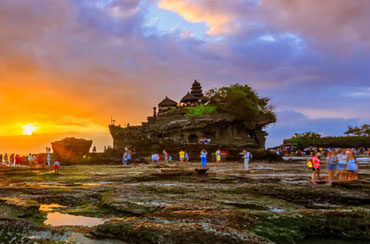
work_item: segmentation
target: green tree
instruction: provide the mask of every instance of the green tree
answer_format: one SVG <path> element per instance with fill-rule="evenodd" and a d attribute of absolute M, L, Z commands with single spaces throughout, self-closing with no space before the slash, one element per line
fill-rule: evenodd
<path fill-rule="evenodd" d="M 346 134 L 347 136 L 351 135 L 358 136 L 370 136 L 369 129 L 370 131 L 370 124 L 365 124 L 360 127 L 354 126 L 356 127 L 348 126 L 348 130 L 345 132 L 343 133 Z"/>
<path fill-rule="evenodd" d="M 227 112 L 235 115 L 246 121 L 257 121 L 265 126 L 272 123 L 275 123 L 277 119 L 275 114 L 273 111 L 273 107 L 270 103 L 269 105 L 270 99 L 268 98 L 258 96 L 257 92 L 253 90 L 250 86 L 246 85 L 235 84 L 228 87 L 224 87 L 217 89 L 212 89 L 207 92 L 206 95 L 207 104 L 217 106 L 217 109 L 222 112 Z"/>
<path fill-rule="evenodd" d="M 369 124 L 365 124 L 361 126 L 362 135 L 365 136 L 369 136 L 370 134 L 370 126 Z"/>
<path fill-rule="evenodd" d="M 304 133 L 300 133 L 302 134 L 296 133 L 295 133 L 293 137 L 287 140 L 287 141 L 291 143 L 298 148 L 302 149 L 306 148 L 310 146 L 315 146 L 320 142 L 321 136 L 320 134 L 313 132 L 308 132 Z"/>
<path fill-rule="evenodd" d="M 349 124 L 348 129 L 346 132 L 343 133 L 348 136 L 352 134 L 353 134 L 353 126 L 352 128 Z"/>

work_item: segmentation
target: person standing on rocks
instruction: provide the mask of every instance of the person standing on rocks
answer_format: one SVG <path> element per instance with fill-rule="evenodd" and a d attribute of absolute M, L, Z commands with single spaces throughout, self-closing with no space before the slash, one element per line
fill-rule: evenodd
<path fill-rule="evenodd" d="M 201 167 L 207 167 L 207 152 L 204 148 L 201 152 L 200 156 L 201 158 Z"/>
<path fill-rule="evenodd" d="M 165 163 L 168 164 L 168 160 L 169 156 L 166 150 L 163 150 L 163 155 Z"/>
<path fill-rule="evenodd" d="M 337 169 L 338 173 L 337 176 L 337 180 L 340 182 L 346 181 L 347 179 L 347 175 L 346 171 L 347 165 L 347 156 L 344 150 L 342 148 L 339 152 L 338 156 L 337 154 L 338 160 L 339 161 L 338 164 Z"/>
<path fill-rule="evenodd" d="M 125 151 L 124 153 L 122 162 L 125 166 L 128 165 L 128 151 Z"/>
<path fill-rule="evenodd" d="M 244 166 L 246 171 L 249 171 L 249 163 L 252 157 L 252 154 L 246 150 L 242 150 L 244 151 L 242 153 L 244 161 Z"/>
<path fill-rule="evenodd" d="M 16 167 L 20 167 L 21 165 L 20 164 L 22 160 L 22 158 L 17 154 L 15 157 L 15 165 Z"/>
<path fill-rule="evenodd" d="M 59 173 L 60 165 L 59 161 L 57 159 L 54 163 L 54 168 L 55 174 Z"/>
<path fill-rule="evenodd" d="M 333 150 L 328 153 L 328 175 L 329 173 L 328 180 L 330 185 L 332 184 L 336 169 L 339 161 L 335 151 Z"/>
<path fill-rule="evenodd" d="M 15 154 L 14 153 L 10 155 L 10 161 L 9 166 L 14 166 L 15 164 Z"/>
<path fill-rule="evenodd" d="M 353 181 L 358 179 L 358 176 L 359 164 L 355 157 L 353 152 L 348 152 L 347 155 L 348 162 L 347 167 L 347 173 L 348 181 Z"/>
<path fill-rule="evenodd" d="M 33 157 L 31 153 L 30 152 L 27 158 L 28 162 L 28 165 L 31 167 L 33 167 Z"/>
<path fill-rule="evenodd" d="M 190 160 L 188 152 L 186 150 L 185 153 L 185 160 L 187 165 L 189 165 L 189 158 Z"/>
<path fill-rule="evenodd" d="M 10 163 L 9 162 L 8 156 L 7 153 L 5 153 L 4 158 L 5 165 L 6 164 Z"/>
<path fill-rule="evenodd" d="M 47 159 L 48 167 L 52 166 L 51 165 L 51 156 L 49 152 L 47 155 Z"/>
<path fill-rule="evenodd" d="M 218 149 L 215 154 L 216 156 L 216 160 L 217 166 L 219 166 L 221 161 L 221 149 Z"/>
<path fill-rule="evenodd" d="M 317 185 L 318 183 L 316 182 L 319 181 L 320 181 L 320 164 L 321 162 L 318 156 L 319 156 L 319 153 L 315 153 L 313 157 L 311 158 L 312 166 L 313 164 L 312 171 L 312 184 Z M 316 180 L 317 177 L 317 181 Z"/>
<path fill-rule="evenodd" d="M 127 155 L 127 164 L 131 164 L 132 156 L 132 151 L 130 150 L 128 150 Z"/>
<path fill-rule="evenodd" d="M 183 150 L 182 149 L 179 153 L 180 164 L 183 165 L 185 160 L 185 151 Z"/>

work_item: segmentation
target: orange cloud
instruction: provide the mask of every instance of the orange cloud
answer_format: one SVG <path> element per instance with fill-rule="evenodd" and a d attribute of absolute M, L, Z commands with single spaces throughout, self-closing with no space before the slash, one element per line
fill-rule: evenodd
<path fill-rule="evenodd" d="M 169 0 L 162 0 L 158 3 L 158 7 L 167 10 L 172 11 L 178 14 L 188 21 L 196 23 L 204 22 L 208 26 L 209 30 L 208 34 L 213 35 L 219 35 L 233 33 L 240 27 L 237 22 L 233 21 L 236 13 L 229 8 L 231 6 L 224 1 L 193 0 L 181 0 L 177 1 Z"/>

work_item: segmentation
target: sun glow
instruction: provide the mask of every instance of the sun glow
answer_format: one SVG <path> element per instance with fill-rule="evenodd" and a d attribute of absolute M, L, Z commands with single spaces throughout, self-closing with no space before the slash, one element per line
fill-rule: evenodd
<path fill-rule="evenodd" d="M 32 135 L 33 133 L 34 132 L 39 128 L 31 124 L 27 124 L 22 126 L 23 128 L 23 134 L 26 135 Z"/>

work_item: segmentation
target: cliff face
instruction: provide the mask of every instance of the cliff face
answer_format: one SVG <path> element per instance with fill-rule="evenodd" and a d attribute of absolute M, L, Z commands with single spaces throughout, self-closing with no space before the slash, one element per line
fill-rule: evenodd
<path fill-rule="evenodd" d="M 198 157 L 199 151 L 203 148 L 207 149 L 211 152 L 219 148 L 237 155 L 242 149 L 246 149 L 254 151 L 258 154 L 263 154 L 266 134 L 262 129 L 259 123 L 252 124 L 242 121 L 230 114 L 205 115 L 197 116 L 184 116 L 181 110 L 174 110 L 155 117 L 149 117 L 147 122 L 143 123 L 142 126 L 131 126 L 124 128 L 110 124 L 110 131 L 114 141 L 114 148 L 122 152 L 126 146 L 133 147 L 141 154 L 148 155 L 161 152 L 164 149 L 176 156 L 179 150 L 183 149 L 188 151 L 192 155 Z M 211 139 L 210 143 L 206 145 L 200 142 L 201 137 Z"/>

